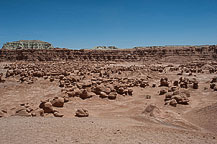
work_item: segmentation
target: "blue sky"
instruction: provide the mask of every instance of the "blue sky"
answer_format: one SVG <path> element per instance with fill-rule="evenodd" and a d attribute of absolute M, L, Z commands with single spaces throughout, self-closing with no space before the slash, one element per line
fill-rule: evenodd
<path fill-rule="evenodd" d="M 113 45 L 122 48 L 131 48 L 135 46 L 164 45 L 192 45 L 217 44 L 217 0 L 0 0 L 0 47 L 5 43 L 9 41 L 26 40 L 41 40 L 50 42 L 56 47 L 62 47 L 75 49 L 84 48 L 91 48 L 100 45 Z"/>

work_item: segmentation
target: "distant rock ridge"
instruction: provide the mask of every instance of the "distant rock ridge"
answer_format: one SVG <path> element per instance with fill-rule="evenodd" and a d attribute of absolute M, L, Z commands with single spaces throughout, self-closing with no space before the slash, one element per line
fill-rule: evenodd
<path fill-rule="evenodd" d="M 112 50 L 119 49 L 117 47 L 113 46 L 99 46 L 92 48 L 95 50 Z"/>
<path fill-rule="evenodd" d="M 135 62 L 140 61 L 142 62 L 152 60 L 158 61 L 160 60 L 166 62 L 179 62 L 179 61 L 183 63 L 185 61 L 190 62 L 188 61 L 202 60 L 206 61 L 211 60 L 217 61 L 217 45 L 211 45 L 209 46 L 205 46 L 173 47 L 163 47 L 157 48 L 153 47 L 147 48 L 120 49 L 114 50 L 93 50 L 83 49 L 79 50 L 63 49 L 55 49 L 57 48 L 49 49 L 34 49 L 12 50 L 8 50 L 0 49 L 0 61 L 14 61 L 18 60 L 37 61 L 45 61 L 74 60 L 78 60 L 85 61 L 83 60 L 92 61 L 118 61 Z"/>
<path fill-rule="evenodd" d="M 50 43 L 38 40 L 19 40 L 21 41 L 7 42 L 7 43 L 3 45 L 2 49 L 9 50 L 21 50 L 36 49 L 42 50 L 43 49 L 52 49 L 53 47 L 51 43 L 50 45 Z"/>

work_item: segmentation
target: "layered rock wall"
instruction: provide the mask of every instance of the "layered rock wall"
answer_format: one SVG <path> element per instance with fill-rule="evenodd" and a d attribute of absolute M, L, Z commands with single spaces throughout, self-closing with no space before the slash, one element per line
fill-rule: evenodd
<path fill-rule="evenodd" d="M 184 60 L 185 58 L 189 60 L 217 60 L 217 46 L 213 44 L 213 46 L 190 47 L 176 48 L 167 47 L 159 48 L 140 48 L 112 50 L 75 50 L 63 49 L 41 50 L 7 50 L 1 49 L 0 52 L 0 60 L 3 61 L 14 61 L 18 60 L 37 61 L 46 61 L 67 60 L 78 60 L 101 61 L 144 61 L 153 59 L 157 60 L 161 60 L 165 59 L 165 61 L 170 61 L 166 59 L 168 58 L 174 58 L 177 60 Z"/>
<path fill-rule="evenodd" d="M 37 40 L 19 40 L 21 41 L 7 42 L 7 43 L 3 45 L 2 49 L 13 50 L 21 50 L 36 49 L 40 50 L 41 49 L 50 49 L 54 47 L 50 44 L 50 43 Z"/>

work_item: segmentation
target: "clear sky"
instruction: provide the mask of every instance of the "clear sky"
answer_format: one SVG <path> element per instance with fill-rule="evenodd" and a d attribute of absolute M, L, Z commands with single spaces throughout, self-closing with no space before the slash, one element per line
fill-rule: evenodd
<path fill-rule="evenodd" d="M 0 47 L 5 43 L 9 41 L 26 40 L 41 40 L 50 42 L 56 47 L 62 47 L 75 49 L 84 48 L 90 48 L 101 45 L 113 45 L 122 48 L 131 48 L 135 46 L 164 45 L 192 45 L 217 44 L 217 0 L 0 0 Z"/>

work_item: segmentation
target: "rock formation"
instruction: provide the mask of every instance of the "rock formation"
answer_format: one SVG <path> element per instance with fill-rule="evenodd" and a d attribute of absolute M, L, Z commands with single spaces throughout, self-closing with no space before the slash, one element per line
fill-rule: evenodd
<path fill-rule="evenodd" d="M 8 50 L 4 48 L 0 50 L 0 61 L 14 61 L 18 60 L 37 61 L 45 61 L 68 60 L 73 60 L 104 61 L 124 61 L 128 62 L 133 61 L 144 61 L 160 60 L 164 62 L 174 62 L 183 61 L 187 62 L 197 60 L 217 60 L 217 45 L 212 46 L 190 47 L 178 47 L 170 48 L 172 47 L 148 48 L 140 48 L 128 49 L 106 50 L 81 50 L 59 49 L 42 49 L 38 50 L 34 49 L 25 49 L 19 50 L 11 49 L 13 50 Z M 160 67 L 158 71 L 163 71 Z"/>
<path fill-rule="evenodd" d="M 96 46 L 98 47 L 94 47 L 93 49 L 98 50 L 112 50 L 119 49 L 117 47 L 113 46 L 107 46 L 109 47 L 105 46 Z"/>
<path fill-rule="evenodd" d="M 35 49 L 39 50 L 42 49 L 50 49 L 54 47 L 50 44 L 50 43 L 38 40 L 19 40 L 21 41 L 7 42 L 7 43 L 3 45 L 2 49 L 11 50 L 20 50 Z"/>

